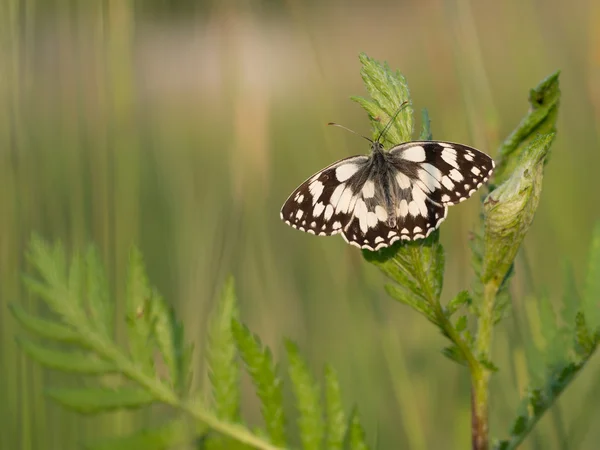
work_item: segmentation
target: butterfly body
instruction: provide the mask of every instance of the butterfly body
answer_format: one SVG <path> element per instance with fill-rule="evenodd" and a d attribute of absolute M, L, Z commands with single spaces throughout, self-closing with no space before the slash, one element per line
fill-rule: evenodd
<path fill-rule="evenodd" d="M 352 245 L 373 251 L 391 245 L 398 240 L 413 240 L 425 238 L 446 219 L 448 206 L 464 201 L 474 193 L 492 174 L 494 163 L 489 156 L 473 148 L 460 144 L 438 141 L 415 141 L 403 143 L 385 151 L 381 143 L 377 141 L 372 143 L 370 155 L 349 157 L 336 162 L 315 174 L 299 186 L 290 196 L 281 208 L 281 218 L 289 225 L 302 231 L 322 236 L 342 233 L 345 240 Z"/>

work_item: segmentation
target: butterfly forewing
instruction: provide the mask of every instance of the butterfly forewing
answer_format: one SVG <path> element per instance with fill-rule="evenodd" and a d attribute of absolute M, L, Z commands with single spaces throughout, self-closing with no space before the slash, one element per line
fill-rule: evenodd
<path fill-rule="evenodd" d="M 473 148 L 460 144 L 446 142 L 426 141 L 416 141 L 397 145 L 388 152 L 392 162 L 396 167 L 407 179 L 402 180 L 400 174 L 398 182 L 408 184 L 409 179 L 412 184 L 417 185 L 432 201 L 449 206 L 463 201 L 472 196 L 482 184 L 486 182 L 493 172 L 494 162 L 489 156 Z"/>
<path fill-rule="evenodd" d="M 368 156 L 353 156 L 336 162 L 313 175 L 298 187 L 289 197 L 282 207 L 280 215 L 286 224 L 303 231 L 322 236 L 338 234 L 351 218 L 352 213 L 347 202 L 348 197 L 352 197 L 354 193 L 352 184 L 349 180 L 360 176 L 369 160 Z"/>
<path fill-rule="evenodd" d="M 378 142 L 373 143 L 371 156 L 355 156 L 341 160 L 316 173 L 297 188 L 286 201 L 281 210 L 281 218 L 292 227 L 317 235 L 331 235 L 341 233 L 347 242 L 361 248 L 376 250 L 391 245 L 398 240 L 417 240 L 428 236 L 446 219 L 448 206 L 467 200 L 491 175 L 495 163 L 489 156 L 473 148 L 459 144 L 434 141 L 414 141 L 395 146 L 386 153 Z"/>

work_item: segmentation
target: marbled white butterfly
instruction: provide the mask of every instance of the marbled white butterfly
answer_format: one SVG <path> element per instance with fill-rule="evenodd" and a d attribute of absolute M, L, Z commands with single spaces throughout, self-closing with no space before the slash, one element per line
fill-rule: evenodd
<path fill-rule="evenodd" d="M 384 131 L 376 141 L 365 138 L 371 142 L 371 154 L 367 156 L 352 156 L 336 162 L 316 173 L 298 187 L 285 202 L 280 213 L 281 219 L 294 228 L 320 236 L 328 236 L 340 233 L 349 244 L 373 251 L 389 246 L 400 239 L 411 241 L 428 237 L 446 219 L 448 206 L 461 202 L 472 196 L 492 174 L 494 166 L 492 158 L 478 150 L 465 145 L 441 141 L 414 141 L 398 144 L 386 152 L 379 140 Z"/>

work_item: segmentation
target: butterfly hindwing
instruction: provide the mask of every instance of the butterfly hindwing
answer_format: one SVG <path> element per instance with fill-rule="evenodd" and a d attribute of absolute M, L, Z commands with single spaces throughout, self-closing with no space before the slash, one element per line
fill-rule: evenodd
<path fill-rule="evenodd" d="M 494 161 L 487 155 L 474 148 L 454 143 L 434 141 L 414 141 L 398 145 L 389 150 L 389 154 L 392 162 L 405 177 L 399 176 L 399 183 L 408 184 L 409 181 L 420 187 L 432 201 L 449 206 L 463 201 L 472 196 L 482 184 L 488 180 L 494 170 Z"/>
<path fill-rule="evenodd" d="M 336 162 L 313 175 L 298 187 L 288 198 L 281 209 L 280 216 L 290 226 L 309 233 L 324 236 L 338 234 L 351 218 L 352 211 L 350 210 L 349 199 L 353 198 L 355 188 L 353 180 L 361 175 L 369 159 L 367 156 L 353 156 Z"/>

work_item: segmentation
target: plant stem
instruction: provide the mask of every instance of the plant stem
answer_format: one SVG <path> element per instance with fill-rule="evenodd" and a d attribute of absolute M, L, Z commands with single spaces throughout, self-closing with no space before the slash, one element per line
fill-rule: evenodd
<path fill-rule="evenodd" d="M 478 333 L 475 346 L 477 355 L 479 359 L 476 367 L 471 367 L 471 371 L 472 385 L 471 389 L 472 401 L 472 450 L 488 450 L 489 446 L 489 426 L 488 421 L 489 399 L 489 381 L 491 374 L 491 370 L 480 361 L 490 361 L 489 357 L 492 340 L 492 334 L 494 323 L 494 307 L 496 295 L 499 285 L 493 278 L 484 285 L 483 301 L 481 307 Z"/>

